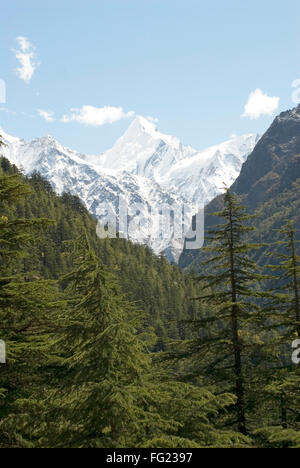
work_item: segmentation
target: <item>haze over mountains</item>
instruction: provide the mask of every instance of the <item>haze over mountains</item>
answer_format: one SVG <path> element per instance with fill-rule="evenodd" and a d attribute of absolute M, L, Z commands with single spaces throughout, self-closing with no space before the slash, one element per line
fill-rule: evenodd
<path fill-rule="evenodd" d="M 107 218 L 107 210 L 104 205 L 109 203 L 111 208 L 109 217 L 118 212 L 119 196 L 127 202 L 129 219 L 139 221 L 138 229 L 129 230 L 129 238 L 135 242 L 150 245 L 156 254 L 164 251 L 170 261 L 177 261 L 183 247 L 183 239 L 175 239 L 171 229 L 168 235 L 152 237 L 149 227 L 154 223 L 159 224 L 161 220 L 160 208 L 166 204 L 180 210 L 184 203 L 187 207 L 185 220 L 188 226 L 197 210 L 210 202 L 215 196 L 219 194 L 224 183 L 231 185 L 239 175 L 242 166 L 260 138 L 251 134 L 238 137 L 234 136 L 228 141 L 199 152 L 189 146 L 185 146 L 175 137 L 160 133 L 153 121 L 142 117 L 136 117 L 124 134 L 111 149 L 100 155 L 85 155 L 64 147 L 50 135 L 28 142 L 6 134 L 4 130 L 0 130 L 6 144 L 3 153 L 12 162 L 29 174 L 37 171 L 50 182 L 58 193 L 69 192 L 74 195 L 78 195 L 91 213 L 104 222 Z"/>

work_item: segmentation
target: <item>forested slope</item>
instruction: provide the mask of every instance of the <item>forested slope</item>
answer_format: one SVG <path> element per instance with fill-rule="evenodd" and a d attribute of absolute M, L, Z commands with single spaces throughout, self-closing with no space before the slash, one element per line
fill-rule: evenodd
<path fill-rule="evenodd" d="M 81 235 L 83 227 L 86 229 L 90 242 L 99 258 L 115 272 L 123 292 L 145 315 L 145 324 L 154 328 L 155 332 L 159 339 L 154 349 L 164 349 L 166 338 L 184 338 L 183 329 L 177 324 L 178 320 L 193 316 L 199 309 L 199 305 L 190 300 L 196 295 L 196 287 L 191 277 L 184 274 L 177 265 L 171 266 L 165 258 L 154 255 L 149 247 L 137 245 L 123 239 L 99 239 L 96 234 L 96 221 L 88 212 L 77 197 L 67 194 L 60 197 L 55 194 L 50 183 L 45 180 L 37 173 L 30 178 L 23 176 L 24 181 L 32 188 L 31 194 L 9 208 L 10 215 L 28 218 L 48 218 L 54 222 L 45 230 L 41 231 L 30 246 L 27 256 L 22 261 L 24 271 L 34 271 L 37 277 L 49 279 L 57 279 L 69 270 L 70 264 L 67 257 L 64 253 L 64 241 L 75 239 Z M 0 163 L 2 174 L 18 173 L 17 169 L 5 159 L 1 158 Z"/>
<path fill-rule="evenodd" d="M 97 239 L 96 223 L 77 198 L 69 195 L 57 196 L 49 184 L 36 174 L 29 178 L 23 176 L 5 160 L 0 160 L 0 339 L 6 343 L 6 363 L 0 365 L 0 448 L 58 448 L 65 447 L 88 448 L 145 447 L 157 448 L 244 447 L 300 447 L 299 382 L 298 349 L 292 362 L 292 344 L 300 335 L 300 260 L 297 228 L 291 223 L 279 223 L 280 231 L 275 231 L 280 242 L 262 246 L 249 242 L 249 237 L 271 236 L 267 227 L 255 230 L 256 220 L 249 216 L 234 193 L 227 189 L 220 200 L 219 223 L 211 227 L 207 256 L 201 259 L 201 276 L 195 281 L 161 257 L 157 257 L 147 248 L 123 240 Z M 264 248 L 278 255 L 266 270 L 277 274 L 271 288 L 253 258 L 260 255 Z M 298 199 L 293 185 L 287 195 L 292 218 L 298 219 Z M 260 206 L 279 200 L 271 197 Z M 261 213 L 261 224 L 269 219 Z"/>

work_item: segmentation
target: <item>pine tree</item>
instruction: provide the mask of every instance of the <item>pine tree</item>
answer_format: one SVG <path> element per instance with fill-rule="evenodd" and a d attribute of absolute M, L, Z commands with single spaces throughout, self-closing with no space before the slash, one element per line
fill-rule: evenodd
<path fill-rule="evenodd" d="M 6 342 L 7 357 L 6 364 L 0 366 L 0 388 L 2 388 L 0 403 L 0 447 L 19 446 L 23 437 L 18 432 L 17 422 L 19 417 L 18 401 L 26 397 L 29 388 L 35 380 L 35 369 L 44 348 L 42 344 L 42 335 L 49 322 L 46 316 L 46 305 L 49 298 L 49 292 L 53 293 L 53 284 L 42 280 L 34 282 L 29 273 L 25 275 L 21 268 L 22 259 L 26 254 L 26 248 L 32 240 L 33 231 L 46 225 L 48 221 L 34 219 L 28 220 L 11 217 L 12 205 L 30 193 L 29 187 L 23 184 L 18 174 L 5 176 L 0 173 L 0 338 Z"/>
<path fill-rule="evenodd" d="M 287 224 L 279 231 L 283 238 L 275 244 L 281 251 L 272 253 L 272 256 L 278 259 L 278 265 L 269 265 L 272 271 L 278 273 L 276 289 L 271 292 L 272 301 L 270 306 L 267 310 L 269 320 L 275 321 L 274 325 L 277 329 L 284 328 L 283 340 L 290 342 L 300 336 L 300 257 L 297 253 L 297 246 L 300 242 L 296 238 L 296 231 L 291 222 L 287 222 Z M 284 246 L 285 252 L 281 252 Z"/>
<path fill-rule="evenodd" d="M 253 363 L 257 359 L 260 347 L 262 343 L 257 332 L 256 326 L 260 318 L 260 308 L 257 300 L 262 296 L 258 289 L 258 285 L 265 277 L 257 273 L 258 267 L 249 255 L 254 249 L 258 249 L 260 245 L 247 243 L 247 234 L 255 228 L 249 226 L 249 221 L 252 217 L 246 214 L 237 197 L 226 188 L 224 199 L 224 209 L 212 215 L 222 218 L 225 222 L 208 231 L 208 239 L 210 245 L 204 249 L 211 254 L 210 258 L 202 263 L 202 268 L 213 272 L 199 276 L 200 288 L 207 293 L 195 299 L 208 304 L 209 312 L 207 316 L 191 322 L 196 329 L 196 336 L 181 346 L 183 358 L 193 358 L 189 376 L 205 374 L 209 382 L 217 385 L 220 389 L 229 391 L 236 396 L 236 420 L 238 431 L 244 434 L 248 434 L 246 416 L 250 398 L 248 391 L 249 380 Z"/>
<path fill-rule="evenodd" d="M 270 363 L 268 371 L 269 381 L 263 390 L 265 401 L 269 402 L 269 414 L 273 416 L 269 418 L 269 426 L 267 430 L 270 441 L 275 433 L 276 445 L 281 440 L 283 444 L 289 445 L 289 431 L 300 431 L 299 393 L 300 379 L 299 366 L 294 365 L 291 358 L 293 341 L 300 336 L 300 258 L 297 254 L 297 246 L 299 242 L 296 238 L 296 231 L 291 222 L 287 222 L 279 232 L 283 238 L 272 245 L 279 250 L 270 254 L 278 260 L 277 264 L 268 266 L 278 275 L 272 280 L 276 285 L 270 291 L 270 302 L 265 309 L 264 317 L 265 321 L 264 328 L 269 331 L 268 349 L 270 358 Z M 280 427 L 281 425 L 282 439 L 280 438 Z"/>
<path fill-rule="evenodd" d="M 41 424 L 39 432 L 44 433 L 39 442 L 40 446 L 61 447 L 198 447 L 207 444 L 215 446 L 225 441 L 231 446 L 245 446 L 250 442 L 233 433 L 219 430 L 213 427 L 212 418 L 235 401 L 231 395 L 216 396 L 206 388 L 176 381 L 169 373 L 153 364 L 141 340 L 147 345 L 149 339 L 143 331 L 140 339 L 137 335 L 136 311 L 120 294 L 114 278 L 92 250 L 87 239 L 83 236 L 71 244 L 74 269 L 62 279 L 66 293 L 69 297 L 67 311 L 62 308 L 56 323 L 61 326 L 61 337 L 57 339 L 53 347 L 57 354 L 57 374 L 64 378 L 55 381 L 56 389 L 47 389 L 43 413 L 38 413 Z M 47 410 L 50 395 L 51 406 Z"/>
<path fill-rule="evenodd" d="M 119 292 L 118 287 L 114 278 L 92 250 L 86 236 L 72 243 L 73 271 L 63 277 L 62 283 L 67 287 L 66 292 L 69 296 L 67 315 L 68 319 L 62 330 L 62 335 L 55 346 L 63 354 L 62 364 L 67 370 L 60 392 L 56 393 L 57 403 L 57 421 L 62 421 L 60 429 L 55 428 L 54 438 L 56 446 L 83 447 L 104 447 L 123 446 L 133 428 L 137 426 L 137 422 L 144 412 L 138 405 L 138 387 L 142 388 L 144 376 L 149 366 L 149 359 L 143 351 L 143 344 L 136 336 L 136 317 L 132 308 Z M 63 316 L 62 324 L 66 321 Z"/>
<path fill-rule="evenodd" d="M 291 226 L 281 229 L 285 237 L 279 245 L 279 261 L 273 269 L 278 275 L 278 282 L 269 295 L 272 301 L 261 309 L 260 283 L 264 280 L 248 256 L 258 245 L 247 245 L 250 218 L 228 190 L 225 195 L 225 208 L 216 215 L 225 219 L 225 223 L 210 232 L 211 244 L 208 250 L 213 257 L 203 264 L 207 271 L 198 284 L 203 291 L 196 302 L 187 299 L 196 296 L 197 286 L 175 266 L 171 267 L 165 259 L 155 257 L 151 250 L 120 239 L 99 241 L 96 237 L 95 222 L 78 200 L 70 195 L 57 196 L 39 174 L 30 179 L 23 176 L 6 159 L 0 159 L 0 336 L 7 344 L 7 365 L 0 365 L 0 447 L 166 447 L 170 448 L 203 447 L 251 447 L 251 440 L 243 435 L 246 431 L 252 434 L 257 447 L 299 447 L 299 403 L 300 367 L 291 363 L 291 342 L 299 336 L 299 261 L 296 229 Z M 168 350 L 177 346 L 178 362 L 156 363 L 169 355 L 152 351 Z M 63 255 L 62 243 L 79 235 L 81 239 L 73 243 L 73 255 Z M 64 274 L 60 290 L 46 278 L 57 278 L 60 273 Z M 42 219 L 44 215 L 57 221 L 57 227 Z M 194 326 L 190 329 L 183 325 L 187 316 Z M 82 234 L 82 223 L 85 227 L 89 241 Z"/>

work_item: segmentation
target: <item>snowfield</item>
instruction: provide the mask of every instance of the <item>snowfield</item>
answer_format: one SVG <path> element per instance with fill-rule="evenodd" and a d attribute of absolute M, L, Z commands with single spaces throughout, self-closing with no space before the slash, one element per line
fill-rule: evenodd
<path fill-rule="evenodd" d="M 2 149 L 2 154 L 29 175 L 36 170 L 49 181 L 58 193 L 69 192 L 80 197 L 89 211 L 103 223 L 110 222 L 118 214 L 120 198 L 128 206 L 128 215 L 129 231 L 122 233 L 135 242 L 149 245 L 157 255 L 164 251 L 170 261 L 177 261 L 183 248 L 184 236 L 174 235 L 174 229 L 167 226 L 161 212 L 163 207 L 172 207 L 169 224 L 174 224 L 173 211 L 181 212 L 185 206 L 185 218 L 186 228 L 190 226 L 193 215 L 220 193 L 224 183 L 230 186 L 237 179 L 243 164 L 258 142 L 259 136 L 250 134 L 232 138 L 228 141 L 202 151 L 198 151 L 181 143 L 176 137 L 162 134 L 151 120 L 138 116 L 131 124 L 128 129 L 111 149 L 100 155 L 84 155 L 60 145 L 51 135 L 28 142 L 8 135 L 0 129 L 1 134 L 7 146 Z"/>

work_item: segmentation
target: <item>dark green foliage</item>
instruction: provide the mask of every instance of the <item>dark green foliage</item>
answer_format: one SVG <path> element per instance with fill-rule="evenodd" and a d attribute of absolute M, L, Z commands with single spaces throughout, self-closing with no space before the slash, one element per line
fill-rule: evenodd
<path fill-rule="evenodd" d="M 254 229 L 249 226 L 250 216 L 245 213 L 245 208 L 241 206 L 237 198 L 226 188 L 224 199 L 224 209 L 213 214 L 224 220 L 224 224 L 217 225 L 213 230 L 209 230 L 208 240 L 210 244 L 205 250 L 211 254 L 210 258 L 204 262 L 204 266 L 208 266 L 212 270 L 211 274 L 199 276 L 205 292 L 208 288 L 208 292 L 197 299 L 208 302 L 211 309 L 208 317 L 193 323 L 205 331 L 204 336 L 200 336 L 190 347 L 192 352 L 194 348 L 197 353 L 206 353 L 204 373 L 215 381 L 223 382 L 223 386 L 234 381 L 234 386 L 230 389 L 236 396 L 237 427 L 241 433 L 247 434 L 246 419 L 247 407 L 249 403 L 246 393 L 247 381 L 251 375 L 251 363 L 255 358 L 259 344 L 259 340 L 255 338 L 255 329 L 253 325 L 260 320 L 261 310 L 256 301 L 261 295 L 255 286 L 265 277 L 257 273 L 258 269 L 256 264 L 249 257 L 249 253 L 261 246 L 247 244 L 246 235 Z"/>
<path fill-rule="evenodd" d="M 279 258 L 273 269 L 272 291 L 263 292 L 269 284 L 252 259 L 260 255 L 259 244 L 248 241 L 257 235 L 252 227 L 253 220 L 228 189 L 215 219 L 224 218 L 224 223 L 210 230 L 210 245 L 206 250 L 205 265 L 202 276 L 196 283 L 176 266 L 172 266 L 162 257 L 155 257 L 150 249 L 119 239 L 97 239 L 96 223 L 78 199 L 68 194 L 59 197 L 38 173 L 27 179 L 4 159 L 0 160 L 0 338 L 7 342 L 7 365 L 0 365 L 0 447 L 131 447 L 170 448 L 212 447 L 299 447 L 299 366 L 291 365 L 291 339 L 299 334 L 299 264 L 297 233 L 291 225 L 277 232 L 281 242 L 265 248 L 279 251 Z"/>
<path fill-rule="evenodd" d="M 115 280 L 92 250 L 86 237 L 83 237 L 72 244 L 72 260 L 73 270 L 65 276 L 62 280 L 69 298 L 62 319 L 62 335 L 54 346 L 64 355 L 62 363 L 67 369 L 67 375 L 60 385 L 62 390 L 55 395 L 60 401 L 58 414 L 67 419 L 61 431 L 57 430 L 58 444 L 79 447 L 102 447 L 125 446 L 129 436 L 147 417 L 138 404 L 138 388 L 143 389 L 143 380 L 149 369 L 149 360 L 143 350 L 142 342 L 136 337 L 136 313 L 121 295 Z"/>
<path fill-rule="evenodd" d="M 297 253 L 297 246 L 300 242 L 296 238 L 296 230 L 290 221 L 279 231 L 282 238 L 275 245 L 280 249 L 285 251 L 273 253 L 273 255 L 278 261 L 277 265 L 270 265 L 272 271 L 278 274 L 277 279 L 277 286 L 276 290 L 272 292 L 271 305 L 269 309 L 269 317 L 271 321 L 275 321 L 277 327 L 284 328 L 286 333 L 284 337 L 286 341 L 295 339 L 300 336 L 300 257 Z"/>
<path fill-rule="evenodd" d="M 300 400 L 300 376 L 299 367 L 292 363 L 291 357 L 292 351 L 292 344 L 300 335 L 300 258 L 297 254 L 299 243 L 296 239 L 296 231 L 290 220 L 279 232 L 281 239 L 272 246 L 278 249 L 272 255 L 278 264 L 269 266 L 276 275 L 276 287 L 270 291 L 270 298 L 265 309 L 264 317 L 265 321 L 264 328 L 271 332 L 271 338 L 268 343 L 268 354 L 273 357 L 267 385 L 263 389 L 264 398 L 269 404 L 269 410 L 274 417 L 272 422 L 274 429 L 266 428 L 260 431 L 259 434 L 268 434 L 268 440 L 275 440 L 277 447 L 280 443 L 284 446 L 294 446 L 299 437 L 293 431 L 300 431 L 300 414 L 299 410 Z"/>
<path fill-rule="evenodd" d="M 150 349 L 164 349 L 168 344 L 168 337 L 177 339 L 184 332 L 176 321 L 196 313 L 197 308 L 186 299 L 196 294 L 191 280 L 183 275 L 177 267 L 171 267 L 165 259 L 155 257 L 150 250 L 119 240 L 99 241 L 95 235 L 95 223 L 75 197 L 64 195 L 61 199 L 52 192 L 51 187 L 36 174 L 24 184 L 16 170 L 3 160 L 6 175 L 1 178 L 5 193 L 16 193 L 15 197 L 2 205 L 3 245 L 9 240 L 9 249 L 2 249 L 2 257 L 11 256 L 10 261 L 1 263 L 1 273 L 5 272 L 0 309 L 2 315 L 1 334 L 8 346 L 8 365 L 1 368 L 1 391 L 2 403 L 0 415 L 1 447 L 96 447 L 155 446 L 180 447 L 221 446 L 226 440 L 229 446 L 243 446 L 250 443 L 233 433 L 215 428 L 213 422 L 217 415 L 234 402 L 231 395 L 216 396 L 205 387 L 176 381 L 176 376 L 152 363 Z M 70 242 L 74 246 L 73 255 L 66 255 L 65 242 L 78 234 L 82 241 Z M 59 272 L 64 273 L 60 291 L 55 282 L 44 278 L 56 278 Z M 119 290 L 118 282 L 135 305 L 131 305 Z M 106 264 L 95 254 L 94 250 L 99 251 Z M 54 223 L 43 220 L 46 214 Z M 81 236 L 84 228 L 87 233 L 86 238 Z M 23 198 L 30 193 L 30 198 Z"/>
<path fill-rule="evenodd" d="M 19 442 L 15 429 L 8 431 L 10 420 L 19 415 L 18 400 L 30 390 L 35 380 L 34 372 L 39 355 L 45 350 L 44 334 L 49 325 L 47 314 L 50 308 L 49 302 L 55 298 L 55 285 L 51 282 L 42 279 L 36 280 L 20 268 L 20 262 L 26 255 L 26 249 L 32 240 L 35 233 L 49 223 L 43 219 L 25 219 L 11 217 L 9 207 L 16 201 L 31 193 L 29 187 L 23 184 L 19 175 L 3 175 L 0 171 L 0 305 L 0 338 L 5 341 L 7 352 L 7 365 L 1 366 L 0 381 L 1 394 L 0 403 L 0 446 L 18 446 Z"/>
<path fill-rule="evenodd" d="M 203 263 L 201 269 L 209 272 L 198 277 L 204 293 L 196 299 L 208 304 L 206 315 L 191 322 L 195 330 L 195 338 L 178 346 L 175 355 L 183 357 L 186 361 L 185 369 L 189 369 L 191 375 L 204 375 L 208 383 L 213 384 L 236 395 L 236 417 L 223 422 L 237 428 L 243 435 L 255 426 L 256 410 L 262 403 L 260 390 L 268 377 L 268 362 L 266 354 L 268 338 L 264 332 L 264 313 L 260 303 L 265 295 L 263 289 L 266 276 L 259 274 L 259 269 L 255 262 L 250 258 L 250 254 L 262 246 L 258 244 L 249 244 L 246 237 L 255 229 L 250 224 L 254 218 L 246 214 L 237 197 L 226 188 L 224 199 L 224 208 L 212 216 L 223 219 L 225 223 L 217 225 L 208 231 L 208 246 L 204 249 L 208 257 Z"/>
<path fill-rule="evenodd" d="M 128 299 L 144 312 L 145 320 L 144 325 L 153 328 L 158 338 L 157 342 L 153 344 L 153 349 L 157 350 L 166 349 L 168 338 L 175 339 L 182 338 L 182 331 L 178 325 L 178 321 L 190 314 L 194 314 L 199 308 L 198 304 L 191 303 L 187 298 L 195 296 L 196 289 L 191 278 L 186 275 L 176 266 L 171 266 L 165 258 L 155 256 L 151 249 L 143 247 L 121 239 L 110 239 L 100 240 L 96 234 L 96 222 L 83 206 L 78 198 L 67 194 L 60 197 L 55 194 L 48 183 L 39 174 L 35 174 L 30 178 L 23 179 L 31 190 L 30 196 L 22 199 L 14 205 L 9 207 L 10 216 L 25 218 L 40 218 L 47 217 L 55 222 L 46 229 L 41 230 L 30 245 L 30 254 L 23 258 L 20 264 L 24 272 L 34 272 L 35 277 L 40 277 L 50 279 L 57 279 L 71 268 L 70 262 L 63 252 L 63 242 L 79 237 L 82 232 L 82 225 L 86 229 L 89 241 L 96 254 L 117 276 L 121 289 Z M 13 173 L 16 169 L 10 165 L 8 161 L 2 159 L 0 163 L 4 166 L 6 172 Z"/>
<path fill-rule="evenodd" d="M 52 348 L 60 351 L 62 356 L 58 361 L 61 368 L 65 369 L 64 377 L 58 384 L 49 400 L 52 407 L 48 413 L 53 419 L 46 436 L 41 439 L 41 444 L 49 444 L 56 447 L 133 447 L 155 446 L 163 441 L 166 447 L 212 445 L 216 445 L 222 441 L 235 446 L 246 445 L 249 441 L 229 432 L 217 430 L 211 423 L 211 418 L 233 402 L 232 396 L 228 395 L 215 396 L 209 391 L 201 386 L 194 386 L 174 381 L 152 365 L 150 356 L 147 352 L 137 332 L 140 320 L 139 314 L 122 296 L 114 278 L 92 250 L 85 236 L 71 244 L 74 269 L 62 279 L 68 299 L 66 308 L 57 320 L 62 325 L 62 333 L 54 333 L 58 337 Z"/>

